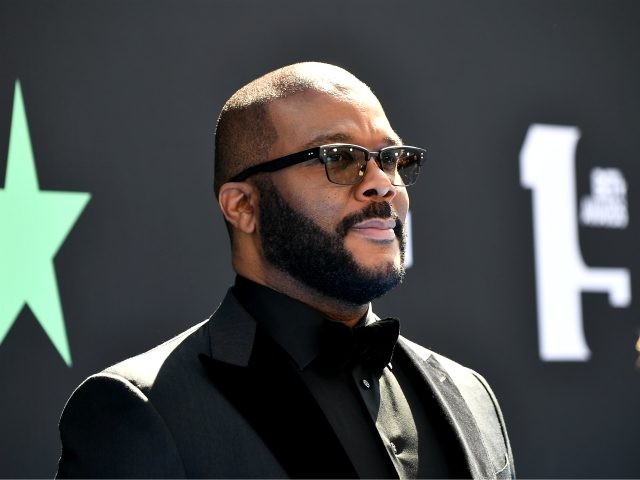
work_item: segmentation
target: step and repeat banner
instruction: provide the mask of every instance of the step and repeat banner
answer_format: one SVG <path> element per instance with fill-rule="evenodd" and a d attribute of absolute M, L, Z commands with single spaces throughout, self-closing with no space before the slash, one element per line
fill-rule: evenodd
<path fill-rule="evenodd" d="M 411 264 L 404 284 L 374 304 L 379 314 L 400 317 L 404 335 L 481 372 L 490 381 L 504 409 L 520 477 L 640 477 L 640 342 L 640 194 L 640 6 L 637 2 L 383 1 L 134 1 L 1 1 L 0 8 L 0 477 L 52 477 L 60 451 L 56 422 L 69 394 L 86 376 L 159 343 L 209 316 L 233 281 L 227 235 L 211 187 L 215 121 L 222 104 L 237 88 L 264 73 L 295 61 L 314 60 L 341 65 L 369 84 L 381 101 L 394 128 L 408 144 L 428 147 L 428 160 L 419 181 L 411 190 Z"/>

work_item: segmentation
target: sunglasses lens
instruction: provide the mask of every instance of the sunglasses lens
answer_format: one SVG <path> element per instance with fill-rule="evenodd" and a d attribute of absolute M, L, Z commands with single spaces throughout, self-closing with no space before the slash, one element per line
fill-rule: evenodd
<path fill-rule="evenodd" d="M 424 151 L 419 149 L 402 147 L 398 148 L 390 148 L 382 151 L 380 157 L 382 168 L 392 180 L 393 185 L 400 186 L 406 186 L 414 184 L 416 182 L 424 155 Z"/>
<path fill-rule="evenodd" d="M 322 154 L 326 168 L 327 174 L 331 182 L 344 185 L 350 185 L 358 183 L 366 170 L 366 156 L 365 152 L 357 148 L 349 146 L 330 146 L 322 150 Z"/>

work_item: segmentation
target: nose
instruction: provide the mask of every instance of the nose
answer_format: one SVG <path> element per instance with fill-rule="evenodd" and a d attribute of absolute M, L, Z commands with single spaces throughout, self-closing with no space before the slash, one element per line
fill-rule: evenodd
<path fill-rule="evenodd" d="M 362 182 L 356 185 L 356 190 L 355 194 L 358 199 L 362 201 L 389 201 L 395 197 L 397 193 L 397 188 L 392 184 L 390 179 L 386 173 L 380 168 L 375 159 L 371 157 L 368 161 Z"/>

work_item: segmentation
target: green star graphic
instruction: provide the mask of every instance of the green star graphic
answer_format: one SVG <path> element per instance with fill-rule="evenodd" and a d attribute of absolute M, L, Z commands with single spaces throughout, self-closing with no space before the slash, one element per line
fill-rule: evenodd
<path fill-rule="evenodd" d="M 69 367 L 72 362 L 59 295 L 53 260 L 90 198 L 89 193 L 41 191 L 39 187 L 20 84 L 17 80 L 15 89 L 4 190 L 0 190 L 0 344 L 26 304 L 27 304 L 61 356 Z"/>

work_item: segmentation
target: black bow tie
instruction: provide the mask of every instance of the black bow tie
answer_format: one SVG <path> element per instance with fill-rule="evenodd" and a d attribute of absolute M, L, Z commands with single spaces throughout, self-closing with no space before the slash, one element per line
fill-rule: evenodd
<path fill-rule="evenodd" d="M 380 371 L 390 362 L 399 334 L 399 321 L 394 318 L 388 318 L 366 325 L 358 326 L 352 329 L 340 322 L 325 321 L 322 327 L 320 335 L 320 352 L 314 363 L 320 371 L 326 373 L 336 373 L 342 370 L 361 364 L 369 368 L 373 371 Z"/>

